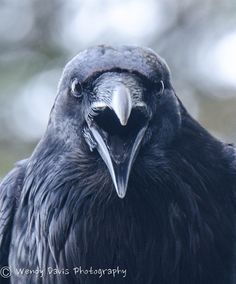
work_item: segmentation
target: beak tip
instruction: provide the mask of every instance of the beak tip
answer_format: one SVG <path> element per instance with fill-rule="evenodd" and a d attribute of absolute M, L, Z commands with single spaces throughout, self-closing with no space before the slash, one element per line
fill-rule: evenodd
<path fill-rule="evenodd" d="M 125 195 L 126 195 L 127 187 L 127 186 L 122 185 L 124 186 L 118 186 L 116 183 L 116 186 L 115 186 L 117 194 L 120 199 L 124 199 Z"/>
<path fill-rule="evenodd" d="M 124 199 L 124 198 L 126 194 L 125 192 L 117 192 L 117 194 L 120 199 Z"/>
<path fill-rule="evenodd" d="M 121 85 L 118 85 L 113 94 L 111 105 L 111 107 L 114 111 L 118 118 L 122 126 L 126 126 L 131 113 L 132 107 L 132 101 L 130 92 L 125 86 Z"/>
<path fill-rule="evenodd" d="M 120 122 L 122 126 L 126 126 L 127 124 L 127 120 L 121 120 Z"/>

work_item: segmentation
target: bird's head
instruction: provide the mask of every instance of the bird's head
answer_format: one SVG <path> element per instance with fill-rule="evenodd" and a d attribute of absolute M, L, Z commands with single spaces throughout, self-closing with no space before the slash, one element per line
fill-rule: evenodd
<path fill-rule="evenodd" d="M 80 53 L 67 64 L 64 71 L 59 85 L 58 94 L 51 116 L 50 124 L 64 132 L 65 136 L 72 141 L 84 141 L 89 148 L 92 156 L 97 151 L 101 156 L 109 171 L 118 195 L 122 199 L 125 195 L 132 166 L 142 147 L 149 147 L 152 140 L 161 147 L 169 142 L 177 130 L 180 123 L 180 113 L 178 101 L 171 86 L 168 67 L 160 57 L 150 49 L 126 46 L 116 48 L 105 46 L 97 46 Z"/>

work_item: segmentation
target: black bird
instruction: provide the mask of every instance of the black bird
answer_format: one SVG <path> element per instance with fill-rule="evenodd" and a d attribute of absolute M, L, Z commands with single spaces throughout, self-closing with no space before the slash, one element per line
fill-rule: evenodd
<path fill-rule="evenodd" d="M 0 188 L 0 262 L 2 276 L 10 276 L 11 283 L 112 283 L 165 284 L 235 284 L 235 228 L 236 152 L 232 145 L 223 143 L 212 136 L 190 116 L 176 95 L 171 83 L 169 70 L 165 62 L 150 49 L 126 46 L 119 47 L 97 46 L 80 53 L 66 65 L 58 89 L 58 95 L 52 110 L 46 132 L 30 158 L 18 163 L 2 182 Z"/>

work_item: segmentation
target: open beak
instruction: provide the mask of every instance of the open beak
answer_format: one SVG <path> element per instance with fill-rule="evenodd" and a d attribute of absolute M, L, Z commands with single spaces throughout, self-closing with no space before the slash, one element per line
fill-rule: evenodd
<path fill-rule="evenodd" d="M 123 84 L 119 84 L 114 90 L 109 101 L 97 101 L 92 104 L 91 109 L 93 114 L 88 116 L 87 122 L 93 136 L 96 141 L 98 151 L 108 168 L 114 184 L 117 193 L 120 198 L 124 198 L 126 193 L 131 169 L 137 155 L 144 135 L 148 125 L 147 105 L 143 102 L 133 102 L 133 100 L 129 90 Z"/>

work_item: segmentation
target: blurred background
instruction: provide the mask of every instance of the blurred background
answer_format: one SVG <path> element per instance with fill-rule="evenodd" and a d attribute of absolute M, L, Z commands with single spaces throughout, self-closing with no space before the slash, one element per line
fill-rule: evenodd
<path fill-rule="evenodd" d="M 196 118 L 216 136 L 228 142 L 236 142 L 236 0 L 230 0 L 90 0 L 73 0 L 69 1 L 55 0 L 42 1 L 32 0 L 0 0 L 0 178 L 13 166 L 14 162 L 30 155 L 46 128 L 49 113 L 56 95 L 57 83 L 63 68 L 67 61 L 80 51 L 92 45 L 104 43 L 109 44 L 131 44 L 147 46 L 152 48 L 165 58 L 172 72 L 173 81 L 177 93 L 192 115 Z"/>

